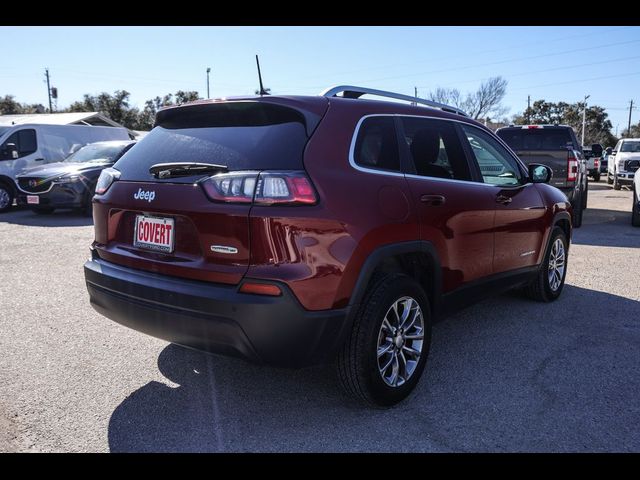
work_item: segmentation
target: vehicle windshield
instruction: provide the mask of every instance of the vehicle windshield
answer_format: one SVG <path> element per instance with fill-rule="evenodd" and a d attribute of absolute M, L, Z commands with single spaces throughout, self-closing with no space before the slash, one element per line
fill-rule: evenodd
<path fill-rule="evenodd" d="M 126 146 L 122 144 L 108 145 L 103 145 L 96 144 L 94 145 L 86 145 L 65 159 L 64 162 L 80 162 L 103 161 L 114 161 L 118 155 Z"/>
<path fill-rule="evenodd" d="M 0 127 L 0 136 L 2 136 L 6 131 L 10 130 L 11 127 Z"/>
<path fill-rule="evenodd" d="M 634 152 L 639 153 L 640 151 L 640 141 L 625 141 L 624 143 L 623 141 L 620 151 L 623 152 Z"/>

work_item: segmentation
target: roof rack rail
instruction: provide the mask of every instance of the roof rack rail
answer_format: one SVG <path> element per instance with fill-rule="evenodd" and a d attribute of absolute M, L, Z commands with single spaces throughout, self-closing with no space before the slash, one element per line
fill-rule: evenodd
<path fill-rule="evenodd" d="M 342 93 L 343 98 L 349 98 L 356 99 L 366 94 L 382 97 L 391 98 L 419 104 L 464 116 L 468 116 L 465 112 L 455 107 L 429 100 L 397 93 L 369 88 L 349 85 L 340 85 L 326 89 L 320 93 L 321 96 L 330 97 L 335 97 Z"/>

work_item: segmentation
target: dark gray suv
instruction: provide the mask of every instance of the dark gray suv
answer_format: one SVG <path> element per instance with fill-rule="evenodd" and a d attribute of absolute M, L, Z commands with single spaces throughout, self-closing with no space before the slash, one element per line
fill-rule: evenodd
<path fill-rule="evenodd" d="M 553 172 L 553 177 L 550 184 L 564 192 L 573 207 L 573 228 L 581 227 L 583 210 L 587 207 L 588 185 L 586 165 L 581 149 L 572 127 L 565 125 L 518 125 L 497 129 L 496 134 L 509 145 L 526 165 L 533 164 L 543 164 L 551 168 Z"/>

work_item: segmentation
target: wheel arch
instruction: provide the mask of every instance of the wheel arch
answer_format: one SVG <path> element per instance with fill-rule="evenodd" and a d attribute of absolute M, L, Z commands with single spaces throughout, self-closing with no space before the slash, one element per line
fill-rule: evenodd
<path fill-rule="evenodd" d="M 370 253 L 363 264 L 353 290 L 349 304 L 353 308 L 349 309 L 355 311 L 361 302 L 372 279 L 378 273 L 404 273 L 415 279 L 423 288 L 429 299 L 432 315 L 440 309 L 442 286 L 442 277 L 441 264 L 436 249 L 429 241 L 408 241 L 381 246 Z"/>
<path fill-rule="evenodd" d="M 4 175 L 0 175 L 0 184 L 4 185 L 10 189 L 12 194 L 15 198 L 18 192 L 16 187 L 15 182 L 11 177 Z"/>

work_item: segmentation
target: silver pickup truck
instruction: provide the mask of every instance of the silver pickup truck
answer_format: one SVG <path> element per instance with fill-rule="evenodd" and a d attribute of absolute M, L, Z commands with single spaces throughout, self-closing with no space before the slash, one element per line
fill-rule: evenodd
<path fill-rule="evenodd" d="M 532 163 L 543 164 L 551 168 L 553 172 L 553 177 L 549 183 L 562 191 L 567 196 L 573 207 L 573 227 L 580 227 L 582 222 L 582 212 L 587 207 L 588 185 L 586 163 L 574 131 L 572 127 L 565 125 L 512 125 L 508 127 L 499 128 L 496 133 L 520 158 L 527 165 Z"/>

